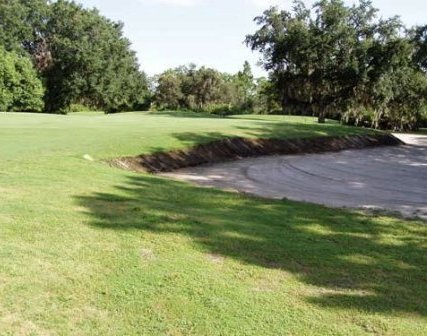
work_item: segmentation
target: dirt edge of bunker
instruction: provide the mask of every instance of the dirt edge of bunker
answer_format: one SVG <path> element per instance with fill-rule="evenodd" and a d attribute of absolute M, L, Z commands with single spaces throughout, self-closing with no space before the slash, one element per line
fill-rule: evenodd
<path fill-rule="evenodd" d="M 275 155 L 287 155 L 310 154 L 333 152 L 352 149 L 362 149 L 371 147 L 388 146 L 395 146 L 404 144 L 403 142 L 391 134 L 374 134 L 369 135 L 327 136 L 321 137 L 286 139 L 269 138 L 263 139 L 242 138 L 238 137 L 222 139 L 199 145 L 185 149 L 126 157 L 117 158 L 109 161 L 112 166 L 136 172 L 147 172 L 151 173 L 170 172 L 179 169 L 207 164 L 216 163 L 252 157 Z"/>

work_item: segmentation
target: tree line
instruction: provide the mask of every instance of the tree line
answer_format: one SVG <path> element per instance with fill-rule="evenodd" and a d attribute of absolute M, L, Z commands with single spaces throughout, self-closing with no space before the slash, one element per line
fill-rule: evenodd
<path fill-rule="evenodd" d="M 131 50 L 129 40 L 123 36 L 123 25 L 112 21 L 104 17 L 95 9 L 86 9 L 72 1 L 60 0 L 53 2 L 46 0 L 1 0 L 0 5 L 0 52 L 8 57 L 0 58 L 0 67 L 4 72 L 0 78 L 0 88 L 4 87 L 0 94 L 0 106 L 5 110 L 43 111 L 58 113 L 66 113 L 76 104 L 109 112 L 142 109 L 146 103 L 148 92 L 146 75 L 140 71 L 135 53 Z M 8 77 L 16 77 L 13 73 L 31 73 L 31 80 L 23 84 L 22 91 L 27 95 L 33 94 L 33 99 L 22 105 L 12 80 Z M 15 97 L 5 99 L 3 95 Z M 37 86 L 37 90 L 33 90 L 33 86 Z"/>
<path fill-rule="evenodd" d="M 332 118 L 348 123 L 379 128 L 415 129 L 427 120 L 427 26 L 407 27 L 396 17 L 386 19 L 381 17 L 371 1 L 361 0 L 356 5 L 346 6 L 342 0 L 321 0 L 309 8 L 301 1 L 294 1 L 292 9 L 288 11 L 272 7 L 254 20 L 260 28 L 254 33 L 247 36 L 245 42 L 251 49 L 261 54 L 260 63 L 268 74 L 267 78 L 254 78 L 249 63 L 245 62 L 241 71 L 235 74 L 223 73 L 211 68 L 191 65 L 170 69 L 150 79 L 140 70 L 138 61 L 129 41 L 123 34 L 123 24 L 111 21 L 103 16 L 95 9 L 87 9 L 72 1 L 26 0 L 1 0 L 0 5 L 0 111 L 43 111 L 53 113 L 65 113 L 74 109 L 95 109 L 110 112 L 149 109 L 184 109 L 221 114 L 244 113 L 280 113 L 318 116 L 319 122 Z"/>
<path fill-rule="evenodd" d="M 409 129 L 416 129 L 427 116 L 427 26 L 406 28 L 398 17 L 386 19 L 378 17 L 378 10 L 374 8 L 371 1 L 363 0 L 352 6 L 347 6 L 340 0 L 320 0 L 311 8 L 306 7 L 302 1 L 295 1 L 291 11 L 282 11 L 272 7 L 254 20 L 261 27 L 253 34 L 247 36 L 246 43 L 253 50 L 261 51 L 263 67 L 268 71 L 271 84 L 271 93 L 280 104 L 283 112 L 317 115 L 321 123 L 328 116 L 358 125 L 365 124 L 376 128 Z"/>
<path fill-rule="evenodd" d="M 155 86 L 153 98 L 153 107 L 162 110 L 174 110 L 181 109 L 206 112 L 216 114 L 232 114 L 245 112 L 253 110 L 255 102 L 254 98 L 256 85 L 249 63 L 245 62 L 242 70 L 235 74 L 222 73 L 212 68 L 202 67 L 198 68 L 196 65 L 182 66 L 175 69 L 170 69 L 164 72 L 155 78 Z"/>

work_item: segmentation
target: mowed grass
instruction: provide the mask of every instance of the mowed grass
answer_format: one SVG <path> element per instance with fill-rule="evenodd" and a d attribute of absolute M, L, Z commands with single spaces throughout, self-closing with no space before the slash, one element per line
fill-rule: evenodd
<path fill-rule="evenodd" d="M 201 188 L 149 175 L 131 173 L 109 167 L 102 159 L 183 147 L 225 136 L 278 137 L 301 137 L 367 132 L 361 129 L 346 128 L 334 123 L 318 126 L 312 118 L 282 117 L 197 118 L 190 115 L 128 113 L 119 115 L 79 114 L 60 116 L 0 113 L 0 335 L 370 335 L 427 335 L 427 228 L 424 223 L 377 215 L 373 216 L 287 201 L 270 201 L 212 189 Z"/>

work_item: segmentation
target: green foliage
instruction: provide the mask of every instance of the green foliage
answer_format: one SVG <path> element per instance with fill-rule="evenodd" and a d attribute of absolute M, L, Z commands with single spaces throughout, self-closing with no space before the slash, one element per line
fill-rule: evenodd
<path fill-rule="evenodd" d="M 0 111 L 7 111 L 13 104 L 14 97 L 13 96 L 13 84 L 17 82 L 16 74 L 17 76 L 14 66 L 14 59 L 12 55 L 0 49 L 0 107 Z"/>
<path fill-rule="evenodd" d="M 240 114 L 245 113 L 244 110 L 239 109 L 229 104 L 221 103 L 211 103 L 205 107 L 203 111 L 207 113 L 224 117 L 224 116 Z"/>
<path fill-rule="evenodd" d="M 100 15 L 97 10 L 87 10 L 76 4 L 61 0 L 51 4 L 51 13 L 47 26 L 47 34 L 54 63 L 45 72 L 47 88 L 47 110 L 52 111 L 62 110 L 74 103 L 89 105 L 111 112 L 132 109 L 134 104 L 139 104 L 146 90 L 146 80 L 144 75 L 139 72 L 135 54 L 130 49 L 130 42 L 122 36 L 122 25 L 114 23 Z"/>
<path fill-rule="evenodd" d="M 198 68 L 194 65 L 184 66 L 174 69 L 167 70 L 157 78 L 157 84 L 155 88 L 154 100 L 155 106 L 159 109 L 186 109 L 196 111 L 202 111 L 222 115 L 252 110 L 254 102 L 255 88 L 254 79 L 248 62 L 245 62 L 243 70 L 234 75 L 225 74 L 213 69 L 204 67 Z"/>
<path fill-rule="evenodd" d="M 80 112 L 100 112 L 100 111 L 93 107 L 81 104 L 71 104 L 66 111 L 71 113 Z"/>
<path fill-rule="evenodd" d="M 0 3 L 0 44 L 8 51 L 14 51 L 21 54 L 25 51 L 29 52 L 33 55 L 37 54 L 39 47 L 43 41 L 43 31 L 45 27 L 46 19 L 49 9 L 47 0 L 2 0 Z"/>
<path fill-rule="evenodd" d="M 419 27 L 417 27 L 412 31 L 413 37 L 413 42 L 415 43 L 416 49 L 414 56 L 414 60 L 426 73 L 427 71 L 427 25 Z"/>
<path fill-rule="evenodd" d="M 149 109 L 152 103 L 156 109 L 177 109 L 201 111 L 222 115 L 246 112 L 265 113 L 287 113 L 301 115 L 317 115 L 322 123 L 326 116 L 357 124 L 398 129 L 416 129 L 424 119 L 427 106 L 427 25 L 406 29 L 397 18 L 377 20 L 377 11 L 369 1 L 363 0 L 349 8 L 340 0 L 321 0 L 309 9 L 300 1 L 295 1 L 293 11 L 281 11 L 273 7 L 255 20 L 261 27 L 255 34 L 247 36 L 246 42 L 254 50 L 259 50 L 263 55 L 263 66 L 269 73 L 269 81 L 255 80 L 248 62 L 243 65 L 243 69 L 235 74 L 227 74 L 205 67 L 198 68 L 193 65 L 169 70 L 158 76 L 151 95 L 145 74 L 139 70 L 138 62 L 129 42 L 123 35 L 123 25 L 104 18 L 96 9 L 88 10 L 75 2 L 66 0 L 5 0 L 0 2 L 0 45 L 17 55 L 30 56 L 37 73 L 30 69 L 28 59 L 20 58 L 13 66 L 22 80 L 18 80 L 12 75 L 4 75 L 1 102 L 3 109 L 40 110 L 40 77 L 45 87 L 44 101 L 47 112 L 68 113 L 76 105 L 111 112 Z M 12 73 L 10 61 L 3 60 L 3 72 Z M 15 94 L 5 87 L 14 83 Z"/>
<path fill-rule="evenodd" d="M 323 122 L 326 116 L 359 122 L 367 109 L 374 112 L 371 123 L 375 128 L 384 125 L 397 129 L 416 128 L 419 122 L 419 116 L 426 103 L 425 94 L 427 86 L 426 75 L 423 71 L 425 59 L 425 28 L 419 28 L 410 34 L 397 18 L 382 20 L 376 20 L 377 11 L 370 2 L 362 0 L 356 5 L 349 7 L 339 0 L 321 0 L 309 10 L 301 1 L 295 1 L 293 11 L 281 11 L 273 7 L 254 20 L 262 27 L 254 34 L 247 36 L 246 42 L 254 50 L 259 50 L 263 55 L 263 64 L 265 69 L 270 72 L 270 80 L 273 86 L 273 92 L 282 106 L 282 110 L 298 114 L 311 114 L 319 116 L 319 122 Z"/>
<path fill-rule="evenodd" d="M 157 80 L 157 87 L 155 93 L 154 99 L 158 108 L 163 109 L 170 109 L 175 110 L 180 108 L 181 102 L 183 98 L 182 87 L 182 80 L 180 74 L 176 71 L 172 70 L 168 70 L 161 74 Z"/>
<path fill-rule="evenodd" d="M 239 71 L 236 75 L 231 77 L 230 83 L 231 97 L 231 101 L 232 105 L 243 111 L 249 111 L 253 110 L 256 90 L 256 86 L 254 77 L 249 63 L 245 60 L 242 71 Z"/>
<path fill-rule="evenodd" d="M 100 15 L 97 10 L 89 10 L 72 1 L 61 0 L 53 2 L 42 0 L 7 0 L 0 3 L 0 43 L 8 50 L 13 50 L 18 53 L 30 55 L 46 87 L 45 103 L 47 112 L 67 112 L 71 104 L 79 104 L 111 112 L 141 108 L 145 106 L 148 94 L 146 75 L 140 71 L 135 53 L 130 49 L 130 43 L 123 35 L 123 25 L 112 21 Z"/>
<path fill-rule="evenodd" d="M 24 56 L 20 56 L 11 52 L 7 52 L 0 47 L 0 111 L 41 111 L 43 107 L 43 99 L 44 89 L 30 60 Z"/>
<path fill-rule="evenodd" d="M 267 79 L 262 77 L 262 78 L 257 79 L 256 84 L 256 92 L 254 98 L 254 112 L 258 114 L 279 114 L 283 112 L 279 102 L 278 95 L 275 87 L 272 82 Z"/>

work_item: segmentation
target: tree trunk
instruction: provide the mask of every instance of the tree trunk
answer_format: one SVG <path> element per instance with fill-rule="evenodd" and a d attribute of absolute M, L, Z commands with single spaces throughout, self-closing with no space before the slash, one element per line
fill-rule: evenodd
<path fill-rule="evenodd" d="M 282 98 L 281 100 L 281 104 L 282 114 L 285 115 L 286 113 L 287 108 L 287 104 L 286 99 Z"/>
<path fill-rule="evenodd" d="M 318 123 L 323 124 L 325 123 L 326 119 L 325 113 L 323 109 L 319 109 L 318 116 Z"/>

